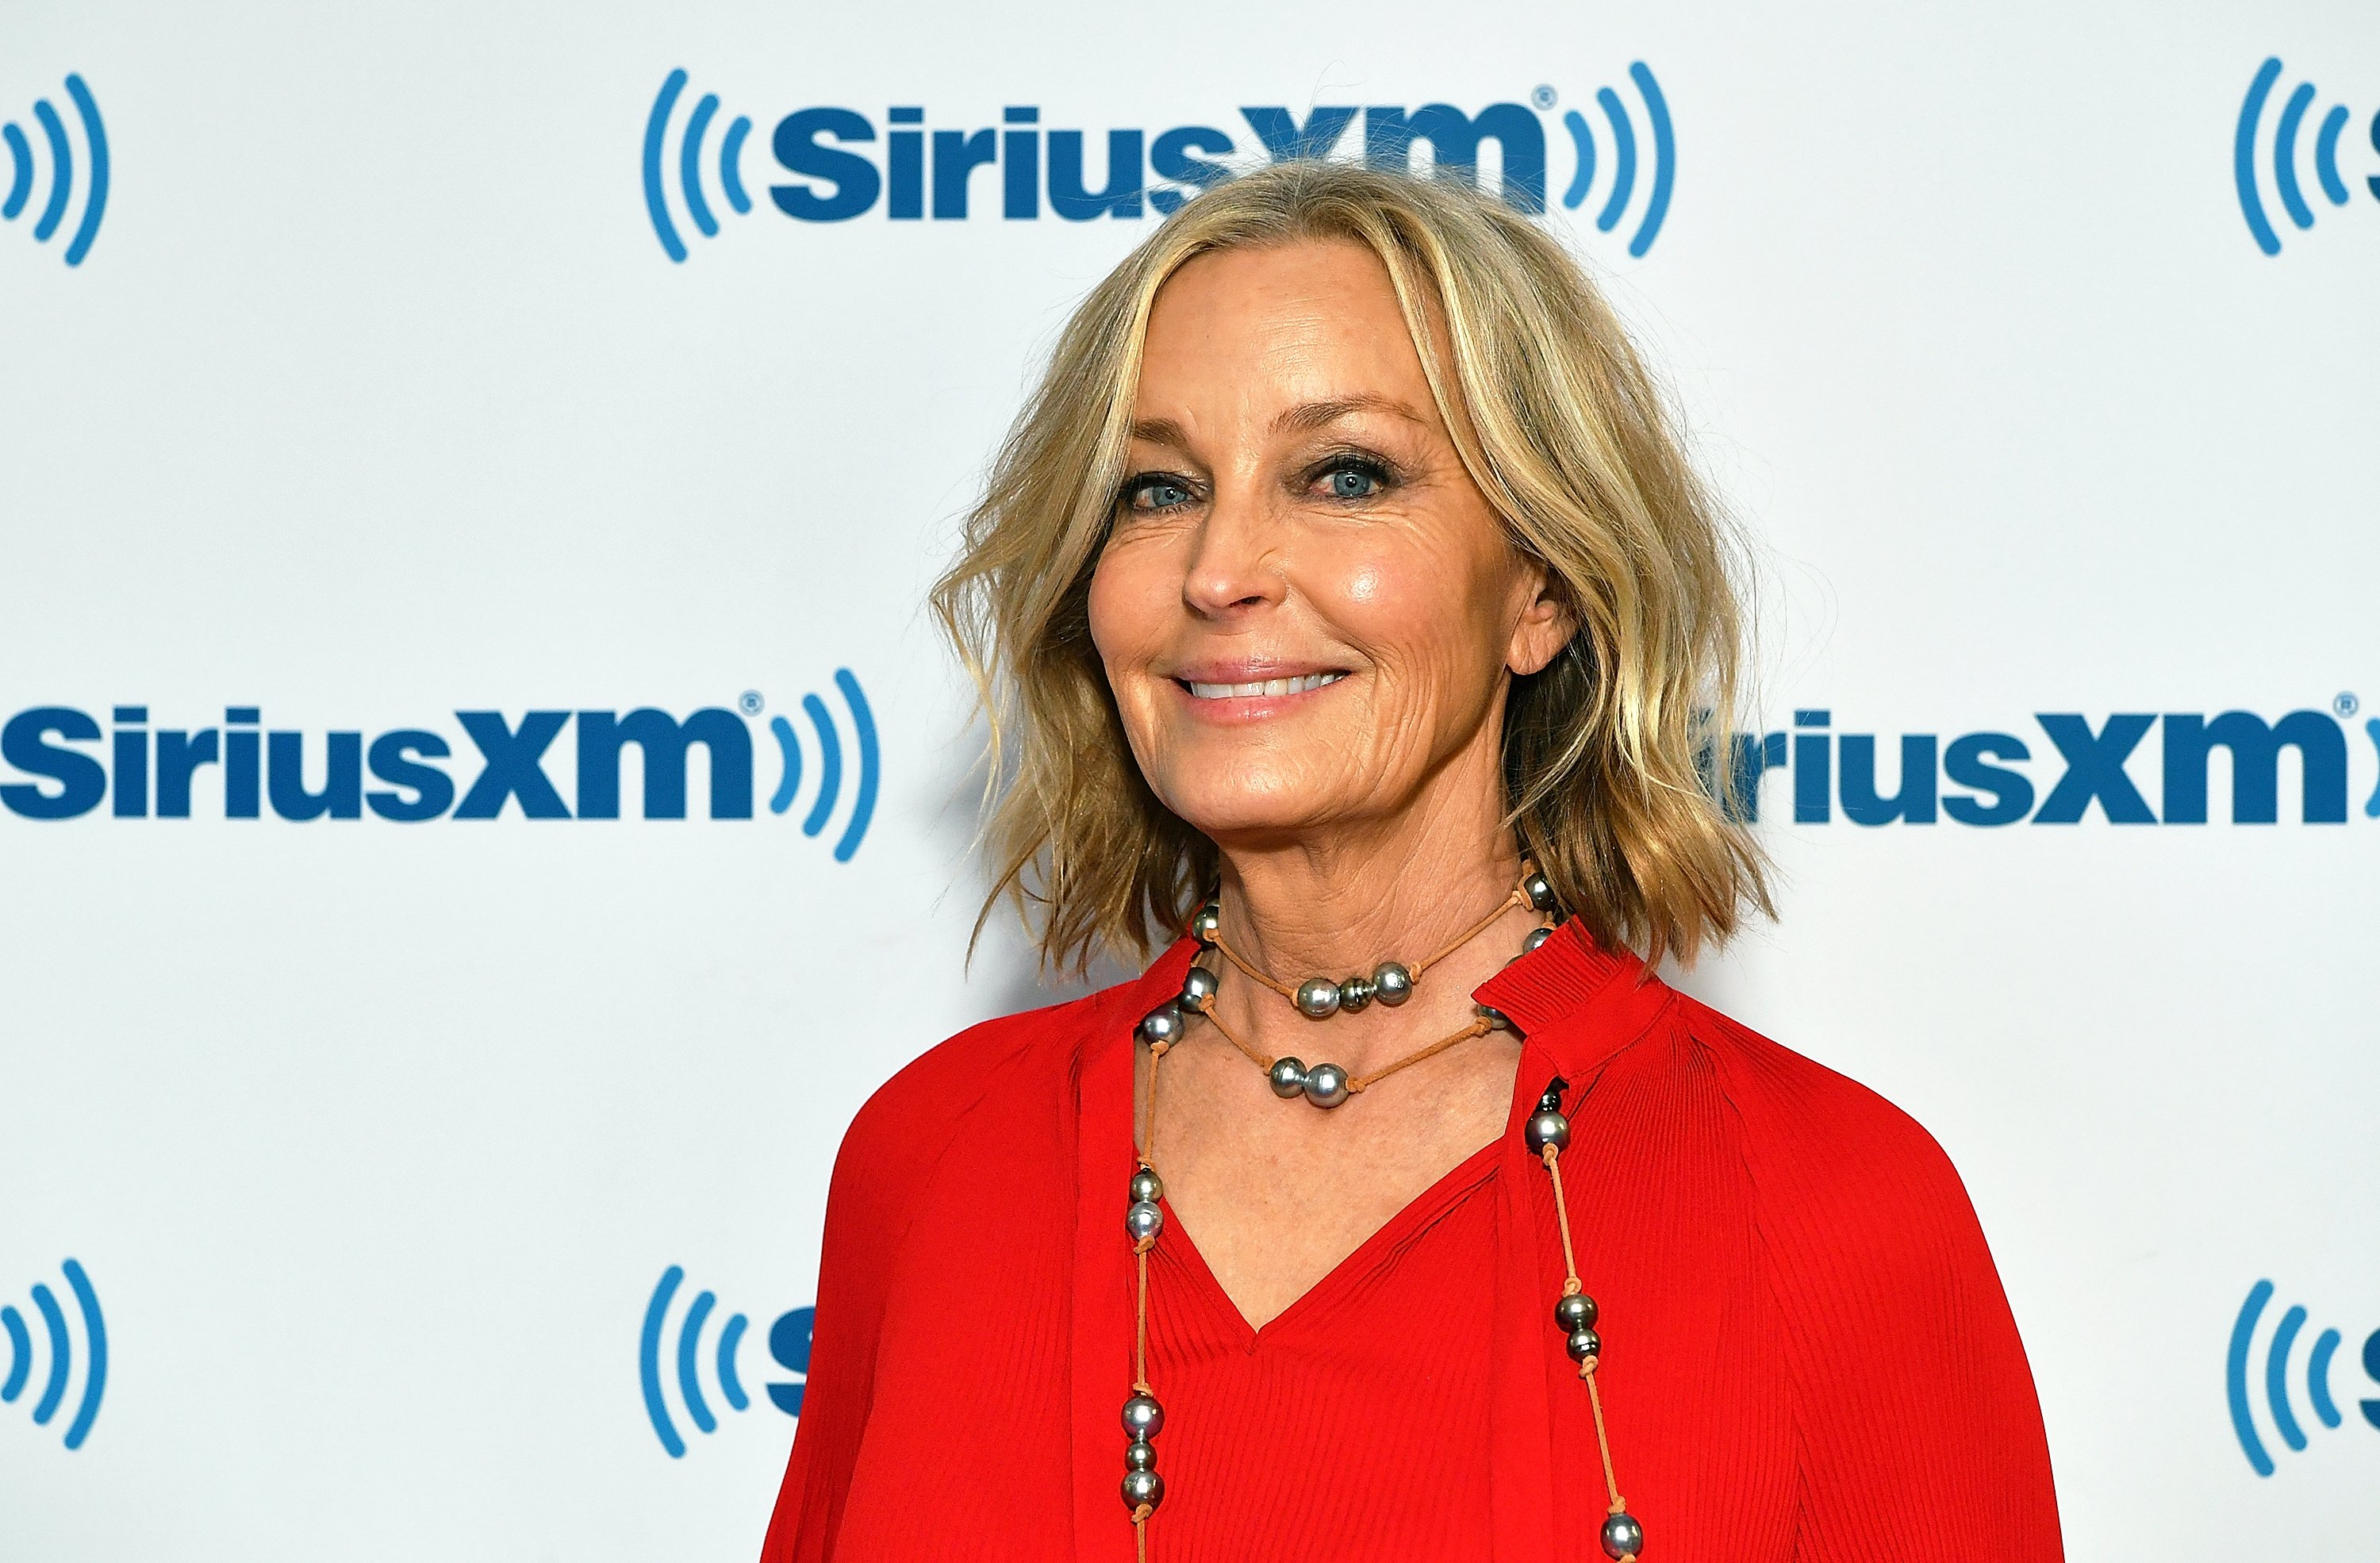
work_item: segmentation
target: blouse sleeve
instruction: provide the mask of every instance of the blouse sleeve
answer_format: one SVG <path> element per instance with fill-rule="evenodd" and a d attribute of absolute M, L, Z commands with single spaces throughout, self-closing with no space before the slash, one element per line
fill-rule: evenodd
<path fill-rule="evenodd" d="M 1773 1104 L 1791 1116 L 1791 1133 L 1754 1134 L 1768 1150 L 1755 1159 L 1765 1258 L 1787 1341 L 1803 1455 L 1797 1557 L 1812 1563 L 1982 1563 L 2014 1556 L 2054 1560 L 2063 1556 L 2048 1450 L 2033 1377 L 2003 1288 L 1966 1191 L 1945 1154 L 1916 1122 L 1862 1087 L 1814 1068 L 1825 1077 Z"/>
<path fill-rule="evenodd" d="M 869 1412 L 877 1348 L 892 1264 L 912 1200 L 916 1157 L 900 1155 L 897 1126 L 907 1120 L 907 1099 L 918 1094 L 915 1065 L 865 1104 L 843 1141 L 829 1184 L 809 1366 L 792 1452 L 764 1542 L 761 1563 L 823 1563 L 830 1556 Z"/>

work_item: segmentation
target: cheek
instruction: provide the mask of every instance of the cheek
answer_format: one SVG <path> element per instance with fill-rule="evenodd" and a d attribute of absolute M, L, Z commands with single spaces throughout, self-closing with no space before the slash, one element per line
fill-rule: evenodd
<path fill-rule="evenodd" d="M 1146 660 L 1160 638 L 1168 603 L 1179 595 L 1169 587 L 1167 576 L 1154 549 L 1111 545 L 1101 553 L 1089 586 L 1087 607 L 1093 643 L 1112 679 L 1126 675 Z"/>
<path fill-rule="evenodd" d="M 1439 676 L 1501 665 L 1503 648 L 1494 630 L 1495 609 L 1501 597 L 1485 578 L 1474 551 L 1452 546 L 1431 546 L 1418 540 L 1348 561 L 1331 581 L 1330 612 L 1343 634 L 1390 672 Z"/>

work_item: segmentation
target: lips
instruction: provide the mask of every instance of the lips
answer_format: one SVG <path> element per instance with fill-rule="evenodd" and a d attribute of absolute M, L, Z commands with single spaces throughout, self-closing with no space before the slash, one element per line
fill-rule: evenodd
<path fill-rule="evenodd" d="M 1324 687 L 1346 676 L 1342 670 L 1245 682 L 1211 682 L 1183 678 L 1176 681 L 1196 699 L 1216 699 L 1282 697 L 1305 693 Z"/>

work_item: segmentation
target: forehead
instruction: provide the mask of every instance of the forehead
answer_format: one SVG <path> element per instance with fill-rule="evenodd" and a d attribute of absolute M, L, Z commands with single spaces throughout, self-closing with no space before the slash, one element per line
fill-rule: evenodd
<path fill-rule="evenodd" d="M 1386 267 L 1368 248 L 1350 240 L 1321 239 L 1210 252 L 1183 265 L 1156 297 L 1148 324 L 1138 402 L 1144 413 L 1161 412 L 1168 402 L 1229 400 L 1251 408 L 1313 400 L 1386 396 L 1427 408 L 1429 390 Z"/>

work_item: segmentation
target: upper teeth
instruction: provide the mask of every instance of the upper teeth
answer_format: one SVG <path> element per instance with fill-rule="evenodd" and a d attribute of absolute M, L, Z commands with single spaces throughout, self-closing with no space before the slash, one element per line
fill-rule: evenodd
<path fill-rule="evenodd" d="M 1189 688 L 1195 698 L 1212 698 L 1284 696 L 1317 689 L 1345 676 L 1343 672 L 1333 672 L 1238 684 L 1190 682 Z"/>

